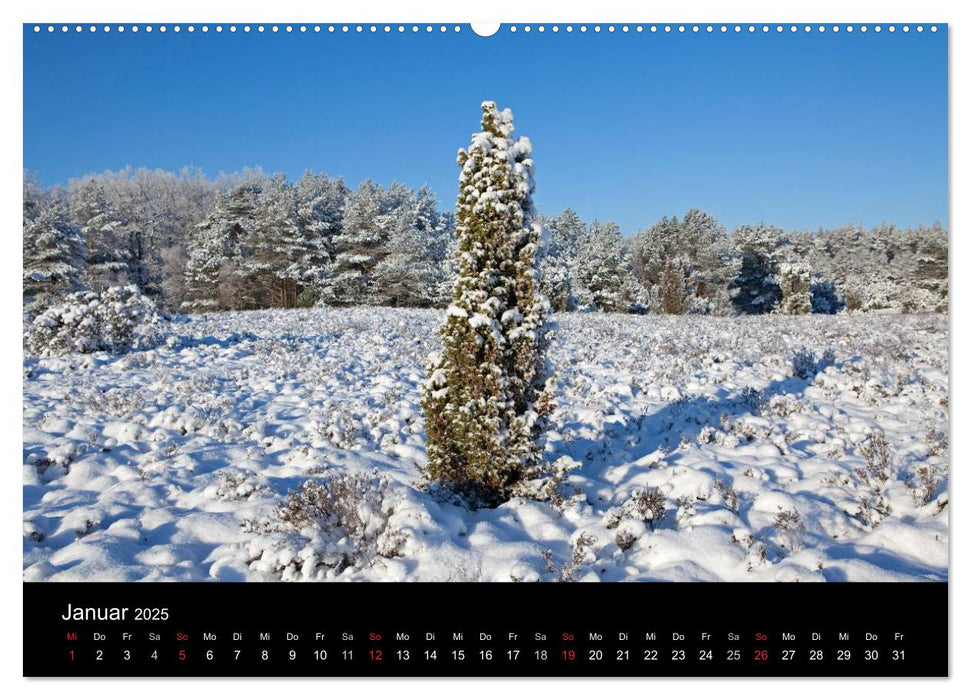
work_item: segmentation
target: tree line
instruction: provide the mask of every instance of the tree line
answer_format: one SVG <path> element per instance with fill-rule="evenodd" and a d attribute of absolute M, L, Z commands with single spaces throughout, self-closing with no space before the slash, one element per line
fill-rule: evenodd
<path fill-rule="evenodd" d="M 212 180 L 189 168 L 179 173 L 131 168 L 73 179 L 67 187 L 43 188 L 27 173 L 23 181 L 24 308 L 31 314 L 73 291 L 134 284 L 166 310 L 196 311 L 306 306 L 322 303 L 338 305 L 445 306 L 458 270 L 454 214 L 443 210 L 429 188 L 412 189 L 397 182 L 385 187 L 368 180 L 352 191 L 341 179 L 307 170 L 298 180 L 249 169 Z M 887 224 L 871 228 L 850 225 L 834 229 L 790 231 L 761 222 L 727 231 L 713 216 L 697 209 L 661 220 L 628 238 L 614 222 L 586 222 L 569 208 L 556 216 L 536 217 L 544 229 L 540 252 L 541 286 L 555 310 L 683 314 L 835 313 L 844 310 L 926 312 L 947 310 L 948 232 L 939 224 L 903 229 Z"/>

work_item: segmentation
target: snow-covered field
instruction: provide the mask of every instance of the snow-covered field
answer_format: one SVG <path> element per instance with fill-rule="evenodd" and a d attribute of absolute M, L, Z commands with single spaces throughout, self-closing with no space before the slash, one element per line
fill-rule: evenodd
<path fill-rule="evenodd" d="M 224 313 L 175 321 L 165 346 L 122 356 L 99 354 L 24 361 L 24 579 L 29 580 L 250 580 L 295 579 L 378 580 L 688 580 L 783 581 L 946 580 L 948 559 L 948 342 L 946 317 L 885 315 L 723 318 L 561 314 L 552 355 L 561 388 L 546 451 L 550 462 L 569 472 L 552 501 L 517 498 L 493 510 L 471 511 L 421 480 L 424 434 L 418 394 L 425 358 L 437 345 L 441 312 L 371 308 Z M 293 499 L 287 520 L 277 509 L 286 496 L 310 478 L 346 488 L 328 490 L 349 507 L 340 527 L 307 525 Z"/>

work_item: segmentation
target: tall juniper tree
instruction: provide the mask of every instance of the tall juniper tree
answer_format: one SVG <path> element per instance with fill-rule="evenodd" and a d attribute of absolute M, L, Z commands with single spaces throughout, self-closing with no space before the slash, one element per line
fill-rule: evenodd
<path fill-rule="evenodd" d="M 552 334 L 546 320 L 549 304 L 539 290 L 537 259 L 540 232 L 533 207 L 533 164 L 529 139 L 513 137 L 513 118 L 510 110 L 499 111 L 493 102 L 482 103 L 482 131 L 473 135 L 469 150 L 459 151 L 460 187 L 456 210 L 459 268 L 451 300 L 442 329 L 443 350 L 431 357 L 421 399 L 427 422 L 428 476 L 445 484 L 478 504 L 493 505 L 507 498 L 516 483 L 536 473 L 542 465 L 543 436 L 546 418 L 552 407 L 553 380 L 546 350 Z"/>

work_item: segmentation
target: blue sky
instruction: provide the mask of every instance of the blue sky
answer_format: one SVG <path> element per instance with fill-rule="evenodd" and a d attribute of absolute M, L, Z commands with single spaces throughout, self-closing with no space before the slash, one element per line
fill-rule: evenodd
<path fill-rule="evenodd" d="M 176 170 L 189 164 L 211 176 L 253 165 L 297 176 L 307 168 L 342 176 L 354 187 L 363 179 L 432 186 L 446 208 L 452 208 L 458 176 L 455 153 L 478 127 L 479 103 L 488 98 L 514 110 L 518 132 L 532 139 L 537 171 L 537 205 L 546 214 L 571 206 L 587 219 L 613 219 L 630 235 L 661 217 L 699 206 L 730 226 L 763 220 L 790 228 L 893 222 L 905 226 L 947 219 L 947 32 L 691 34 L 523 33 L 478 37 L 465 26 L 460 34 L 200 33 L 36 33 L 24 27 L 24 165 L 45 184 L 66 183 L 70 177 L 129 165 Z"/>

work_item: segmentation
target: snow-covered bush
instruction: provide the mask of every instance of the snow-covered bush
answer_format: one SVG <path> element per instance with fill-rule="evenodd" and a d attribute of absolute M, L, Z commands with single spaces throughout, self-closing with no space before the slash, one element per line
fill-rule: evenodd
<path fill-rule="evenodd" d="M 873 527 L 879 524 L 892 511 L 884 489 L 895 472 L 895 458 L 889 442 L 883 432 L 874 432 L 861 444 L 859 451 L 864 460 L 864 466 L 856 468 L 856 474 L 862 482 L 864 493 L 860 498 L 858 518 L 866 525 Z"/>
<path fill-rule="evenodd" d="M 618 527 L 625 518 L 645 522 L 654 531 L 666 516 L 666 496 L 658 487 L 648 487 L 635 490 L 619 509 L 615 509 L 607 514 L 605 524 L 608 529 L 613 529 Z"/>
<path fill-rule="evenodd" d="M 941 480 L 935 469 L 928 465 L 921 465 L 916 468 L 911 476 L 910 483 L 914 500 L 918 506 L 928 505 L 935 497 L 936 492 Z"/>
<path fill-rule="evenodd" d="M 371 566 L 376 557 L 392 558 L 399 555 L 407 536 L 392 526 L 390 520 L 395 511 L 395 498 L 389 480 L 375 472 L 369 473 L 341 474 L 317 480 L 308 480 L 296 491 L 290 493 L 277 509 L 274 520 L 257 523 L 249 520 L 244 528 L 259 535 L 251 547 L 251 567 L 266 573 L 277 573 L 285 580 L 312 580 L 324 577 L 330 570 L 337 574 L 349 567 Z"/>
<path fill-rule="evenodd" d="M 799 512 L 794 509 L 789 510 L 784 510 L 778 513 L 773 522 L 773 526 L 782 546 L 794 553 L 799 551 L 802 547 L 805 534 L 805 524 Z"/>
<path fill-rule="evenodd" d="M 513 495 L 540 501 L 548 501 L 561 513 L 567 504 L 579 495 L 579 491 L 575 490 L 571 495 L 564 494 L 561 488 L 571 472 L 581 467 L 581 463 L 565 455 L 548 465 L 537 478 L 520 482 L 512 491 Z"/>
<path fill-rule="evenodd" d="M 47 356 L 104 351 L 118 354 L 133 350 L 142 350 L 158 346 L 163 338 L 165 319 L 154 303 L 134 286 L 108 288 L 101 293 L 79 292 L 67 295 L 62 303 L 50 307 L 38 315 L 26 328 L 24 342 L 27 353 L 39 356 Z"/>
<path fill-rule="evenodd" d="M 548 549 L 543 552 L 545 567 L 548 572 L 554 574 L 554 582 L 573 582 L 577 580 L 577 575 L 585 565 L 592 564 L 596 560 L 596 556 L 591 547 L 596 543 L 596 539 L 581 532 L 574 541 L 571 548 L 571 556 L 569 561 L 565 561 L 558 566 L 554 562 L 552 550 Z"/>
<path fill-rule="evenodd" d="M 807 380 L 811 380 L 814 376 L 835 363 L 835 355 L 832 349 L 827 349 L 818 360 L 814 352 L 804 347 L 802 347 L 794 353 L 792 361 L 792 376 Z"/>
<path fill-rule="evenodd" d="M 233 470 L 224 470 L 219 474 L 217 482 L 208 488 L 206 493 L 219 500 L 229 502 L 251 500 L 271 493 L 270 489 L 260 482 L 254 474 Z"/>
<path fill-rule="evenodd" d="M 737 490 L 722 479 L 716 479 L 715 483 L 715 487 L 722 499 L 722 502 L 726 509 L 736 515 L 739 515 L 740 505 L 740 498 Z"/>
<path fill-rule="evenodd" d="M 619 530 L 615 536 L 615 543 L 621 551 L 626 551 L 631 548 L 638 538 L 634 533 L 626 529 Z"/>
<path fill-rule="evenodd" d="M 888 480 L 893 472 L 895 459 L 889 443 L 885 435 L 881 432 L 875 432 L 870 434 L 860 447 L 860 453 L 865 461 L 865 466 L 856 471 L 868 486 L 880 486 Z"/>

